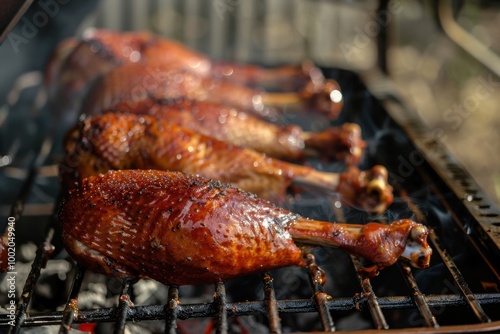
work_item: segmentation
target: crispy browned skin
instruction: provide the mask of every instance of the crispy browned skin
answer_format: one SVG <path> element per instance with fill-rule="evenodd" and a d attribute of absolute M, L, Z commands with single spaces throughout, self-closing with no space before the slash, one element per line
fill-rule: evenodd
<path fill-rule="evenodd" d="M 147 116 L 109 113 L 85 119 L 80 125 L 68 134 L 65 145 L 67 156 L 61 167 L 61 175 L 69 186 L 73 183 L 86 177 L 112 169 L 152 169 L 181 171 L 200 175 L 232 184 L 242 189 L 256 194 L 260 197 L 276 202 L 281 202 L 284 198 L 287 189 L 293 182 L 335 191 L 340 188 L 342 197 L 349 204 L 359 206 L 369 211 L 381 212 L 393 201 L 392 188 L 387 182 L 387 173 L 382 166 L 374 167 L 372 171 L 359 171 L 356 167 L 343 174 L 321 172 L 309 167 L 297 165 L 271 158 L 261 153 L 232 145 L 179 126 L 171 122 Z"/>
<path fill-rule="evenodd" d="M 166 284 L 205 284 L 229 280 L 236 277 L 291 265 L 305 266 L 301 252 L 292 239 L 312 245 L 325 245 L 343 248 L 354 254 L 364 256 L 379 269 L 392 264 L 405 253 L 405 246 L 410 242 L 419 243 L 419 248 L 411 251 L 411 255 L 420 261 L 411 263 L 421 268 L 427 268 L 431 251 L 426 242 L 427 228 L 408 220 L 396 222 L 387 226 L 375 223 L 364 226 L 329 223 L 305 219 L 231 186 L 184 173 L 137 170 L 123 171 L 111 171 L 103 175 L 84 179 L 80 186 L 67 193 L 61 206 L 59 216 L 63 229 L 63 241 L 67 250 L 78 262 L 95 271 L 118 277 L 150 277 Z"/>
<path fill-rule="evenodd" d="M 233 107 L 229 107 L 216 103 L 183 99 L 159 99 L 148 98 L 136 102 L 126 101 L 120 102 L 106 111 L 121 113 L 146 114 L 161 119 L 165 119 L 192 130 L 238 146 L 249 148 L 276 158 L 292 161 L 302 160 L 306 156 L 320 156 L 324 158 L 345 161 L 347 165 L 358 165 L 362 156 L 366 145 L 361 136 L 361 129 L 357 124 L 346 123 L 339 127 L 332 127 L 320 132 L 305 132 L 299 127 L 295 125 L 280 126 Z"/>
<path fill-rule="evenodd" d="M 282 200 L 286 189 L 291 183 L 293 177 L 300 171 L 294 172 L 291 164 L 272 159 L 262 154 L 240 148 L 231 144 L 214 139 L 164 120 L 158 120 L 152 117 L 135 115 L 119 115 L 110 113 L 85 119 L 76 131 L 70 133 L 65 145 L 70 163 L 74 165 L 77 180 L 113 169 L 149 169 L 172 170 L 201 175 L 233 184 L 243 189 L 257 194 L 261 197 L 277 201 Z M 306 173 L 311 168 L 302 168 L 302 174 Z"/>
<path fill-rule="evenodd" d="M 203 181 L 199 178 L 179 173 L 163 173 L 151 171 L 127 171 L 128 173 L 111 172 L 102 177 L 85 179 L 81 187 L 74 190 L 67 196 L 60 215 L 63 226 L 63 240 L 67 249 L 75 259 L 93 270 L 116 276 L 147 276 L 168 284 L 198 284 L 229 280 L 240 275 L 264 271 L 277 267 L 303 264 L 300 251 L 294 244 L 286 229 L 296 216 L 231 187 L 227 187 L 216 181 Z"/>
<path fill-rule="evenodd" d="M 233 107 L 228 107 L 221 104 L 203 101 L 195 101 L 184 99 L 156 99 L 148 98 L 135 103 L 121 102 L 109 109 L 110 112 L 121 113 L 144 114 L 169 121 L 181 126 L 206 135 L 238 146 L 252 149 L 266 154 L 272 157 L 288 160 L 302 160 L 305 156 L 305 145 L 301 128 L 295 125 L 279 126 L 261 119 L 251 114 Z M 327 142 L 325 145 L 331 144 Z"/>

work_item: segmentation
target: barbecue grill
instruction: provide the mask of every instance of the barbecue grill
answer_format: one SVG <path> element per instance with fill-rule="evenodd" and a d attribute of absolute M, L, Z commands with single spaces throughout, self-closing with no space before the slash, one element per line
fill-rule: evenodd
<path fill-rule="evenodd" d="M 54 212 L 59 199 L 59 181 L 56 162 L 61 160 L 60 142 L 67 124 L 52 122 L 40 71 L 27 72 L 17 78 L 6 95 L 5 103 L 0 112 L 0 178 L 2 186 L 2 226 L 15 228 L 17 261 L 2 278 L 0 326 L 2 331 L 13 333 L 27 332 L 68 333 L 83 331 L 99 333 L 116 332 L 215 333 L 338 331 L 348 330 L 353 333 L 373 333 L 376 329 L 403 333 L 500 332 L 500 209 L 446 148 L 401 95 L 387 73 L 387 36 L 384 26 L 374 42 L 378 47 L 377 65 L 366 69 L 349 70 L 326 66 L 321 67 L 326 77 L 336 79 L 342 88 L 345 110 L 334 123 L 353 122 L 361 125 L 364 137 L 369 144 L 361 168 L 381 163 L 389 169 L 389 179 L 395 190 L 396 200 L 383 215 L 371 216 L 361 210 L 342 206 L 334 194 L 309 192 L 289 196 L 286 203 L 289 209 L 310 218 L 341 222 L 363 223 L 374 220 L 386 222 L 402 218 L 411 218 L 431 227 L 430 244 L 434 252 L 430 269 L 416 270 L 401 262 L 381 272 L 379 276 L 371 279 L 357 274 L 362 261 L 338 250 L 318 249 L 308 255 L 308 269 L 285 268 L 212 286 L 164 286 L 150 280 L 135 281 L 111 279 L 86 271 L 68 258 L 60 243 L 59 228 Z M 326 125 L 321 117 L 283 115 L 276 121 L 300 124 L 306 129 L 317 130 Z M 335 172 L 345 167 L 341 164 L 311 159 L 306 162 L 319 169 Z M 386 10 L 390 4 L 382 0 L 379 10 Z M 97 15 L 97 26 L 102 18 Z"/>

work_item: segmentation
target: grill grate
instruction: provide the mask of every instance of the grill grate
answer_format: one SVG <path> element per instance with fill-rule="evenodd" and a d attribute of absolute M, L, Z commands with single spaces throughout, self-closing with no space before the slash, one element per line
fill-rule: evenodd
<path fill-rule="evenodd" d="M 177 318 L 178 320 L 178 286 L 170 286 L 168 293 L 167 313 L 166 328 L 165 333 L 175 333 Z"/>
<path fill-rule="evenodd" d="M 55 249 L 51 242 L 56 242 L 57 225 L 53 217 L 47 228 L 46 241 L 40 244 L 29 275 L 18 301 L 14 328 L 9 323 L 11 319 L 7 314 L 0 314 L 0 328 L 8 328 L 10 333 L 19 333 L 23 327 L 59 325 L 59 333 L 71 333 L 71 327 L 77 324 L 109 322 L 114 324 L 114 333 L 124 333 L 127 323 L 154 320 L 163 321 L 166 333 L 177 333 L 179 323 L 184 319 L 213 318 L 212 324 L 216 333 L 230 333 L 229 318 L 253 315 L 264 315 L 267 319 L 267 325 L 271 334 L 284 332 L 280 315 L 291 314 L 316 313 L 324 332 L 333 332 L 340 326 L 333 321 L 341 312 L 354 312 L 368 310 L 375 329 L 390 329 L 386 311 L 416 310 L 427 328 L 408 328 L 407 332 L 422 332 L 439 333 L 459 330 L 465 332 L 486 332 L 500 329 L 500 319 L 489 317 L 500 312 L 500 292 L 473 293 L 455 261 L 433 231 L 430 236 L 430 241 L 435 252 L 436 262 L 442 262 L 460 292 L 455 294 L 423 294 L 411 269 L 405 264 L 397 264 L 402 277 L 407 286 L 406 293 L 394 296 L 379 296 L 375 294 L 379 278 L 372 280 L 358 275 L 361 293 L 350 297 L 332 297 L 324 286 L 326 275 L 318 265 L 313 254 L 308 254 L 308 277 L 311 289 L 308 299 L 298 298 L 283 299 L 277 297 L 273 273 L 263 273 L 262 278 L 263 299 L 241 302 L 229 302 L 225 283 L 215 284 L 212 303 L 181 303 L 179 286 L 168 286 L 168 298 L 160 305 L 132 305 L 130 294 L 135 282 L 124 279 L 116 307 L 78 309 L 78 298 L 88 273 L 78 264 L 73 271 L 72 285 L 64 309 L 60 311 L 28 311 L 42 271 Z M 475 218 L 473 213 L 464 214 L 461 208 L 469 205 L 449 194 L 440 196 L 444 206 L 449 209 L 454 220 L 462 224 L 459 228 L 464 238 L 472 244 L 491 271 L 498 279 L 497 256 L 498 249 L 491 248 L 489 239 L 476 239 L 473 232 L 468 233 L 464 220 L 457 220 L 458 216 Z M 51 149 L 46 146 L 56 141 L 54 132 L 50 132 L 45 138 L 45 144 L 40 145 L 36 153 L 31 156 L 20 192 L 10 210 L 10 215 L 20 222 L 29 196 Z M 439 307 L 466 308 L 477 318 L 477 323 L 459 326 L 439 325 L 433 310 Z M 467 190 L 476 202 L 483 196 L 475 185 L 458 165 L 449 163 L 449 155 L 433 148 L 432 153 L 447 161 L 448 167 Z M 443 194 L 447 183 L 452 189 L 456 183 L 450 178 L 435 176 L 443 171 L 435 166 L 421 175 L 436 194 Z M 9 95 L 20 95 L 22 90 L 29 88 L 25 85 L 14 85 L 14 91 Z M 357 269 L 362 265 L 359 259 L 349 258 L 351 268 Z M 416 205 L 410 205 L 411 210 L 416 217 L 425 216 Z M 488 204 L 489 216 L 483 219 L 493 218 L 494 205 Z M 420 143 L 414 134 L 408 133 L 409 137 L 414 139 L 417 147 Z M 498 311 L 487 314 L 483 307 Z M 352 333 L 368 333 L 372 330 L 359 330 Z M 407 124 L 405 129 L 418 129 Z M 35 86 L 40 86 L 40 81 L 35 81 Z M 15 102 L 8 107 L 15 108 Z M 399 124 L 406 124 L 399 118 Z M 472 230 L 476 231 L 477 227 L 472 225 Z M 42 99 L 38 98 L 37 107 Z M 327 277 L 334 280 L 338 277 Z"/>

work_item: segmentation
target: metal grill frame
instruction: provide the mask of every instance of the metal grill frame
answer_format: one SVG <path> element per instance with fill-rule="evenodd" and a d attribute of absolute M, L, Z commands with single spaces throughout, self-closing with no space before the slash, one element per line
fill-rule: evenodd
<path fill-rule="evenodd" d="M 367 308 L 370 312 L 375 328 L 402 333 L 402 329 L 389 330 L 383 310 L 416 309 L 425 321 L 427 328 L 407 328 L 404 332 L 446 333 L 451 332 L 491 332 L 500 330 L 500 321 L 492 321 L 483 309 L 484 305 L 500 305 L 500 293 L 472 294 L 457 266 L 442 248 L 436 235 L 431 233 L 430 240 L 432 247 L 446 265 L 462 294 L 423 295 L 413 277 L 411 269 L 407 265 L 399 263 L 408 287 L 408 295 L 383 297 L 376 296 L 368 278 L 359 277 L 361 295 L 350 298 L 333 298 L 323 291 L 321 280 L 321 271 L 316 265 L 312 256 L 308 257 L 308 272 L 312 290 L 310 299 L 277 300 L 271 275 L 267 273 L 263 274 L 264 299 L 246 302 L 227 302 L 224 283 L 215 285 L 213 302 L 201 304 L 179 304 L 178 287 L 170 285 L 168 298 L 163 305 L 133 306 L 128 295 L 131 282 L 125 279 L 117 307 L 86 310 L 79 310 L 77 306 L 78 296 L 86 271 L 78 265 L 75 270 L 72 288 L 64 311 L 32 314 L 28 311 L 33 292 L 42 269 L 49 260 L 52 249 L 51 241 L 55 226 L 51 225 L 46 240 L 38 249 L 29 277 L 24 286 L 22 295 L 18 302 L 15 322 L 16 326 L 11 328 L 7 315 L 0 315 L 0 328 L 9 328 L 9 333 L 19 333 L 22 327 L 49 325 L 60 325 L 60 333 L 67 333 L 74 323 L 115 322 L 115 333 L 123 333 L 126 323 L 130 321 L 158 320 L 165 321 L 165 333 L 175 333 L 178 320 L 207 317 L 215 318 L 217 333 L 228 333 L 228 317 L 267 314 L 270 333 L 282 333 L 279 314 L 316 312 L 326 333 L 335 331 L 333 316 L 337 311 L 349 311 Z M 448 187 L 456 196 L 452 199 L 442 199 L 446 205 L 455 208 L 454 214 L 466 215 L 475 222 L 472 233 L 468 237 L 498 276 L 498 265 L 492 261 L 499 258 L 500 248 L 496 239 L 498 229 L 494 228 L 500 212 L 498 208 L 481 190 L 475 182 L 446 151 L 440 143 L 428 140 L 427 131 L 413 111 L 404 104 L 386 76 L 378 72 L 360 73 L 366 86 L 405 132 L 419 151 L 426 159 L 426 164 L 432 167 L 430 173 L 422 173 L 428 184 L 437 184 L 441 187 Z M 430 309 L 437 306 L 455 307 L 468 305 L 479 323 L 459 326 L 440 326 Z M 24 204 L 39 170 L 47 160 L 45 145 L 41 145 L 38 153 L 33 159 L 22 188 L 11 210 L 11 214 L 18 222 L 22 217 Z M 351 333 L 372 333 L 371 329 Z M 356 269 L 359 265 L 355 258 L 353 264 Z M 457 224 L 462 220 L 454 217 Z M 461 230 L 465 232 L 465 226 L 460 226 Z M 53 138 L 47 137 L 50 144 Z"/>

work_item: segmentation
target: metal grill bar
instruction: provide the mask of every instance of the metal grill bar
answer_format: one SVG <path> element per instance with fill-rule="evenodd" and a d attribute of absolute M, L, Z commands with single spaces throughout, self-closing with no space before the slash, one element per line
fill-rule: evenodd
<path fill-rule="evenodd" d="M 216 290 L 214 296 L 214 305 L 216 309 L 216 334 L 225 334 L 228 332 L 227 313 L 226 308 L 227 310 L 227 303 L 225 287 L 224 283 L 221 282 L 216 284 Z"/>
<path fill-rule="evenodd" d="M 376 328 L 379 329 L 388 329 L 389 326 L 381 309 L 379 304 L 378 299 L 374 292 L 369 278 L 358 275 L 359 281 L 364 295 L 367 296 L 367 301 L 368 307 Z M 351 258 L 354 265 L 357 273 L 361 267 L 360 260 L 352 255 Z"/>
<path fill-rule="evenodd" d="M 81 266 L 77 265 L 74 276 L 73 280 L 73 284 L 70 293 L 64 312 L 63 318 L 59 332 L 59 334 L 65 334 L 69 332 L 72 324 L 74 320 L 78 315 L 78 295 L 81 289 L 82 284 L 85 273 L 85 269 Z"/>
<path fill-rule="evenodd" d="M 116 311 L 117 313 L 117 319 L 115 323 L 114 334 L 120 334 L 124 333 L 125 329 L 125 325 L 127 320 L 127 314 L 130 307 L 132 303 L 131 303 L 129 295 L 129 291 L 131 283 L 131 279 L 124 279 L 122 291 L 120 296 L 119 301 L 118 307 Z"/>
<path fill-rule="evenodd" d="M 472 292 L 458 268 L 447 252 L 440 247 L 439 239 L 438 238 L 434 231 L 431 230 L 429 237 L 434 247 L 438 252 L 443 260 L 446 266 L 452 275 L 467 303 L 470 307 L 474 313 L 477 318 L 482 322 L 486 323 L 491 321 L 490 317 L 486 314 L 482 307 L 479 303 L 476 296 Z"/>
<path fill-rule="evenodd" d="M 17 309 L 15 321 L 15 326 L 10 328 L 9 333 L 15 334 L 20 332 L 21 327 L 27 318 L 26 313 L 37 282 L 40 276 L 41 269 L 44 268 L 47 262 L 48 258 L 54 249 L 53 245 L 45 242 L 38 248 L 30 273 L 26 282 L 24 286 L 22 294 L 19 299 Z"/>
<path fill-rule="evenodd" d="M 127 315 L 127 321 L 161 320 L 166 318 L 164 306 L 159 305 L 150 305 L 148 306 L 135 306 L 130 308 Z M 117 320 L 116 308 L 102 308 L 90 310 L 79 310 L 79 316 L 75 319 L 74 323 L 103 322 L 112 322 Z M 182 320 L 192 318 L 214 317 L 216 313 L 212 304 L 186 304 L 178 306 L 178 319 Z M 262 314 L 266 312 L 266 301 L 249 301 L 243 302 L 227 303 L 226 309 L 231 309 L 231 316 L 241 316 Z M 298 299 L 294 300 L 277 300 L 277 306 L 281 313 L 298 313 L 317 312 L 316 303 L 308 299 Z M 414 300 L 408 296 L 393 296 L 391 297 L 377 297 L 381 310 L 392 310 L 415 309 Z M 425 299 L 430 307 L 458 307 L 468 305 L 463 296 L 459 295 L 426 295 Z M 64 312 L 47 312 L 39 315 L 33 314 L 25 319 L 23 326 L 59 325 L 63 318 Z M 327 302 L 327 306 L 330 311 L 354 311 L 359 302 L 350 297 L 332 299 Z M 477 294 L 476 299 L 483 305 L 492 305 L 500 303 L 500 293 Z M 9 318 L 3 313 L 0 317 L 0 328 L 8 328 Z"/>
<path fill-rule="evenodd" d="M 266 304 L 266 308 L 268 316 L 270 333 L 282 334 L 282 332 L 280 320 L 277 306 L 277 302 L 274 288 L 273 284 L 273 280 L 269 273 L 265 273 L 263 276 L 264 292 Z"/>
<path fill-rule="evenodd" d="M 127 321 L 134 321 L 157 320 L 165 319 L 165 308 L 160 305 L 151 305 L 147 306 L 136 306 L 129 309 L 127 315 Z M 101 322 L 116 321 L 117 316 L 115 307 L 90 310 L 80 310 L 74 323 Z M 178 319 L 212 317 L 216 315 L 212 304 L 187 304 L 178 306 Z M 226 308 L 231 310 L 231 316 L 240 316 L 260 314 L 266 312 L 265 300 L 244 302 L 228 303 Z M 317 312 L 316 304 L 309 299 L 298 299 L 294 300 L 277 300 L 278 309 L 283 313 L 296 313 Z M 463 296 L 459 295 L 429 295 L 425 297 L 429 307 L 456 307 L 468 305 Z M 394 296 L 392 297 L 379 297 L 378 301 L 381 309 L 394 310 L 413 309 L 415 305 L 413 299 L 407 296 Z M 63 318 L 64 312 L 48 312 L 41 314 L 31 314 L 24 322 L 23 326 L 58 325 Z M 333 311 L 348 311 L 355 310 L 357 302 L 351 298 L 336 298 L 328 301 L 328 310 Z M 500 304 L 500 293 L 489 294 L 477 294 L 476 299 L 483 305 Z M 8 328 L 9 318 L 4 314 L 0 314 L 0 328 Z"/>
<path fill-rule="evenodd" d="M 165 307 L 167 315 L 166 319 L 165 330 L 165 334 L 176 334 L 177 322 L 178 307 L 179 303 L 178 296 L 178 286 L 171 285 L 168 289 L 168 301 Z"/>
<path fill-rule="evenodd" d="M 411 269 L 407 264 L 401 264 L 400 268 L 402 269 L 405 280 L 411 290 L 413 299 L 417 307 L 425 322 L 428 327 L 438 328 L 439 326 L 435 317 L 432 313 L 429 306 L 426 301 L 424 296 L 421 292 L 412 274 Z"/>
<path fill-rule="evenodd" d="M 323 291 L 323 286 L 326 279 L 326 275 L 320 267 L 316 265 L 314 255 L 310 254 L 307 254 L 307 266 L 309 274 L 310 281 L 312 285 L 314 293 L 313 298 L 316 308 L 321 320 L 324 331 L 334 332 L 335 328 L 333 320 L 328 307 L 328 302 L 332 298 Z"/>
<path fill-rule="evenodd" d="M 377 297 L 374 292 L 369 278 L 364 278 L 361 276 L 359 276 L 360 283 L 364 293 L 367 295 L 367 302 L 369 310 L 377 329 L 388 329 L 389 327 L 380 307 Z"/>

